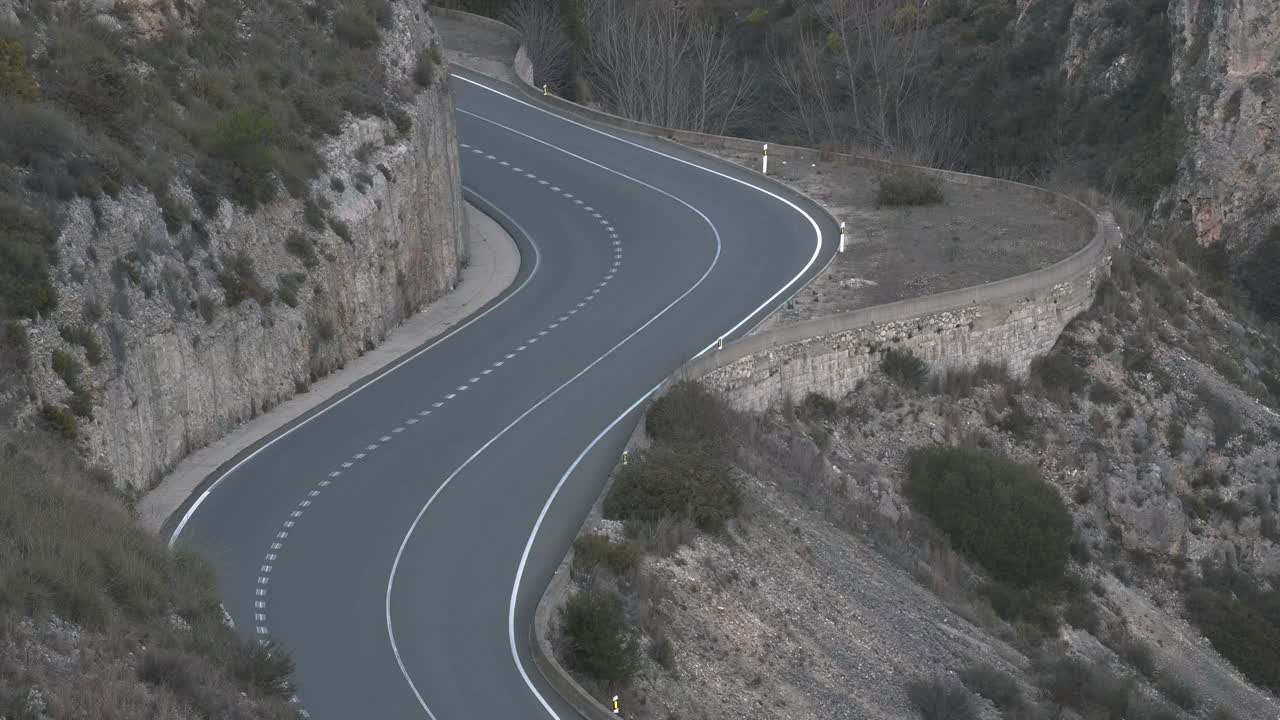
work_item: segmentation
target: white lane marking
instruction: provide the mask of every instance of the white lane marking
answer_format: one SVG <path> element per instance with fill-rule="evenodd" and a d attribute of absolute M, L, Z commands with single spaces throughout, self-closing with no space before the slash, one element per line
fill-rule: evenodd
<path fill-rule="evenodd" d="M 531 179 L 536 179 L 536 175 L 532 173 L 525 173 L 525 177 Z"/>
<path fill-rule="evenodd" d="M 515 354 L 513 353 L 509 353 L 505 355 L 505 359 L 511 360 L 510 359 L 515 359 Z"/>
<path fill-rule="evenodd" d="M 269 578 L 265 576 L 259 576 L 257 579 L 257 583 L 261 585 L 265 585 L 269 583 Z"/>
<path fill-rule="evenodd" d="M 408 418 L 405 422 L 409 425 L 415 425 L 420 421 L 416 418 Z"/>
<path fill-rule="evenodd" d="M 488 368 L 482 371 L 482 375 L 487 375 L 492 373 L 493 372 L 492 368 Z"/>
<path fill-rule="evenodd" d="M 564 322 L 568 320 L 568 316 L 560 316 L 558 319 L 559 322 Z"/>
<path fill-rule="evenodd" d="M 269 634 L 267 628 L 262 626 L 257 626 L 256 628 L 257 634 L 264 635 Z"/>
<path fill-rule="evenodd" d="M 287 531 L 279 531 L 276 536 L 280 540 L 287 539 L 289 535 Z"/>
<path fill-rule="evenodd" d="M 329 477 L 338 477 L 341 475 L 341 471 L 333 471 L 329 473 Z"/>
<path fill-rule="evenodd" d="M 397 434 L 403 433 L 406 429 L 402 426 L 398 426 L 394 428 L 393 427 L 392 433 Z"/>
<path fill-rule="evenodd" d="M 282 544 L 278 542 L 273 542 L 271 545 L 271 549 L 275 550 L 279 550 L 282 549 Z"/>
<path fill-rule="evenodd" d="M 794 203 L 762 187 L 696 163 L 645 146 L 564 116 L 507 94 L 465 77 L 451 73 L 452 76 L 477 87 L 589 131 L 742 185 L 775 199 L 791 208 L 808 220 L 816 236 L 815 248 L 810 258 L 795 276 L 720 337 L 731 335 L 781 296 L 807 274 L 820 257 L 824 243 L 821 228 L 814 218 Z M 509 606 L 508 625 L 509 642 L 512 658 L 528 688 L 552 718 L 561 720 L 534 685 L 520 660 L 517 648 L 514 623 L 515 607 L 520 583 L 533 542 L 549 508 L 564 481 L 563 477 L 545 505 L 530 536 L 516 574 Z M 707 353 L 717 343 L 713 341 L 694 357 Z M 388 626 L 390 629 L 389 600 L 390 594 L 388 591 Z M 641 398 L 635 405 L 639 405 L 645 398 Z M 798 286 L 791 295 L 800 290 Z"/>
<path fill-rule="evenodd" d="M 372 444 L 370 444 L 366 446 L 366 450 L 371 451 L 378 449 L 379 445 L 370 443 Z"/>
<path fill-rule="evenodd" d="M 459 147 L 465 149 L 467 149 L 471 147 L 469 144 L 465 143 L 459 143 Z"/>
<path fill-rule="evenodd" d="M 539 336 L 545 336 L 549 334 L 547 330 L 542 330 L 538 332 Z"/>
<path fill-rule="evenodd" d="M 705 271 L 689 288 L 611 348 L 528 409 L 478 449 L 447 477 L 429 498 L 416 516 L 405 535 L 394 559 L 387 586 L 385 601 L 386 626 L 394 657 L 403 677 L 423 709 L 431 719 L 436 719 L 407 671 L 396 642 L 391 612 L 391 600 L 395 579 L 404 551 L 419 523 L 433 502 L 458 474 L 501 437 L 544 404 L 607 358 L 666 314 L 701 285 L 718 264 L 722 249 L 722 239 L 714 223 L 702 212 L 686 201 L 666 191 L 620 172 L 594 162 L 551 144 L 468 112 L 458 109 L 457 111 L 493 124 L 552 148 L 661 194 L 688 208 L 708 225 L 715 239 L 715 253 Z M 512 651 L 518 668 L 526 683 L 549 714 L 558 718 L 530 681 L 515 652 L 514 630 L 511 630 Z M 513 620 L 508 625 L 514 627 Z"/>
<path fill-rule="evenodd" d="M 796 275 L 750 313 L 731 328 L 717 337 L 726 337 L 735 333 L 776 300 L 808 273 L 821 255 L 824 242 L 821 228 L 815 218 L 793 202 L 761 186 L 689 160 L 663 152 L 552 111 L 544 107 L 531 103 L 458 74 L 452 72 L 450 76 L 481 89 L 588 131 L 614 140 L 641 150 L 702 171 L 753 190 L 774 199 L 790 208 L 807 220 L 812 228 L 816 238 L 814 250 L 806 264 Z M 717 344 L 713 341 L 694 357 L 704 354 Z M 479 119 L 493 122 L 472 113 L 458 110 Z M 801 285 L 792 290 L 792 296 L 801 290 Z M 605 167 L 582 157 L 585 162 Z M 828 261 L 828 266 L 835 258 L 835 252 Z M 526 135 L 535 141 L 549 144 Z M 761 318 L 756 325 L 767 319 Z"/>
<path fill-rule="evenodd" d="M 485 158 L 491 160 L 495 160 L 496 158 L 497 157 L 491 154 L 489 154 L 485 156 Z"/>
<path fill-rule="evenodd" d="M 548 329 L 554 329 L 559 327 L 559 323 L 558 322 L 554 322 L 547 325 Z"/>
<path fill-rule="evenodd" d="M 548 181 L 539 178 L 538 183 L 542 185 L 549 185 Z"/>
<path fill-rule="evenodd" d="M 263 601 L 255 601 L 254 606 L 257 609 L 265 609 L 267 604 Z"/>
<path fill-rule="evenodd" d="M 476 148 L 471 148 L 472 152 L 476 154 L 483 154 L 483 150 Z"/>
<path fill-rule="evenodd" d="M 505 167 L 510 165 L 510 163 L 506 161 L 499 161 L 499 165 Z"/>
<path fill-rule="evenodd" d="M 591 206 L 586 206 L 582 209 L 587 212 L 593 212 L 594 208 Z"/>
<path fill-rule="evenodd" d="M 393 439 L 390 435 L 385 435 L 380 437 L 380 442 L 385 443 Z"/>
<path fill-rule="evenodd" d="M 582 301 L 578 302 L 576 306 L 577 308 L 581 308 L 585 307 L 585 302 L 580 302 Z"/>
<path fill-rule="evenodd" d="M 330 485 L 331 481 L 327 480 L 323 480 L 319 482 L 319 486 L 322 487 L 326 487 Z"/>
<path fill-rule="evenodd" d="M 498 360 L 500 361 L 495 361 L 493 364 L 494 367 L 500 367 L 504 365 L 506 361 Z"/>
<path fill-rule="evenodd" d="M 311 499 L 307 499 L 300 502 L 299 505 L 304 508 L 309 507 L 312 503 Z"/>
<path fill-rule="evenodd" d="M 308 493 L 308 496 L 313 497 L 313 498 L 318 496 L 321 494 L 319 490 L 313 490 Z"/>
<path fill-rule="evenodd" d="M 537 337 L 532 337 L 525 341 L 529 344 L 533 344 L 537 342 L 539 338 Z"/>
<path fill-rule="evenodd" d="M 342 463 L 342 467 L 345 468 L 351 468 L 353 465 L 353 463 L 348 461 Z"/>
<path fill-rule="evenodd" d="M 260 572 L 265 574 L 271 572 L 272 566 L 268 564 L 265 564 L 260 567 Z"/>
<path fill-rule="evenodd" d="M 519 173 L 523 172 L 523 169 L 519 167 L 513 166 L 512 167 L 513 172 Z"/>
<path fill-rule="evenodd" d="M 466 191 L 508 221 L 529 244 L 534 253 L 534 265 L 528 276 L 516 289 L 489 308 L 440 337 L 395 365 L 385 369 L 359 387 L 274 438 L 242 459 L 216 479 L 190 506 L 179 522 L 169 540 L 168 544 L 171 549 L 190 520 L 201 506 L 218 486 L 241 467 L 278 442 L 332 410 L 379 381 L 485 317 L 502 306 L 525 289 L 540 268 L 541 254 L 539 247 L 530 234 L 508 214 L 482 195 L 464 186 Z"/>
<path fill-rule="evenodd" d="M 354 460 L 359 460 L 365 458 L 367 455 L 364 453 L 357 453 L 353 455 Z"/>
<path fill-rule="evenodd" d="M 516 352 L 521 352 L 527 349 L 527 345 L 521 345 L 516 348 Z"/>
<path fill-rule="evenodd" d="M 583 203 L 584 202 L 580 199 L 575 198 L 574 201 L 574 203 L 578 205 L 582 205 Z"/>
<path fill-rule="evenodd" d="M 474 377 L 470 379 L 470 381 L 471 383 L 475 383 L 479 381 L 481 379 L 478 377 Z"/>
<path fill-rule="evenodd" d="M 275 562 L 278 556 L 274 553 L 267 553 L 264 557 L 265 560 L 269 562 Z"/>
<path fill-rule="evenodd" d="M 573 308 L 568 311 L 567 312 L 568 315 L 575 315 L 577 312 L 577 308 Z"/>
<path fill-rule="evenodd" d="M 304 513 L 301 511 L 296 510 L 291 512 L 290 516 L 293 518 L 300 518 L 303 514 Z"/>
<path fill-rule="evenodd" d="M 469 389 L 469 385 L 464 384 L 457 387 L 457 391 L 459 392 L 463 392 Z"/>
<path fill-rule="evenodd" d="M 294 527 L 296 523 L 294 521 L 290 520 L 284 523 L 284 527 L 286 528 L 290 528 Z"/>
<path fill-rule="evenodd" d="M 561 188 L 557 186 L 553 185 L 549 188 L 554 192 L 560 192 Z"/>
<path fill-rule="evenodd" d="M 451 400 L 456 398 L 456 393 L 450 393 L 445 396 L 446 400 Z"/>
<path fill-rule="evenodd" d="M 444 403 L 439 401 L 432 403 L 433 408 L 438 408 L 443 407 Z"/>

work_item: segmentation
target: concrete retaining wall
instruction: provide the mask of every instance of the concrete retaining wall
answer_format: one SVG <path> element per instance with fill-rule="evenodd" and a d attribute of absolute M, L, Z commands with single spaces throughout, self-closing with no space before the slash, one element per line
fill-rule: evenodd
<path fill-rule="evenodd" d="M 1096 213 L 1076 200 L 1029 185 L 969 174 L 906 165 L 872 157 L 837 154 L 833 159 L 877 170 L 910 168 L 951 183 L 995 188 L 1071 209 L 1092 220 L 1095 234 L 1084 248 L 1049 267 L 983 285 L 896 302 L 789 325 L 741 338 L 683 365 L 654 395 L 659 396 L 675 381 L 694 378 L 723 391 L 728 402 L 741 409 L 760 410 L 785 397 L 799 399 L 810 391 L 840 396 L 878 369 L 883 353 L 894 348 L 909 349 L 936 369 L 970 367 L 984 360 L 1007 363 L 1013 374 L 1025 373 L 1034 357 L 1049 351 L 1068 322 L 1089 306 L 1100 281 L 1110 270 L 1111 253 L 1120 241 L 1120 231 L 1110 217 Z M 721 148 L 758 153 L 762 141 L 711 135 L 660 127 L 634 121 L 548 95 L 532 85 L 531 67 L 518 31 L 499 22 L 452 10 L 432 9 L 434 13 L 492 28 L 521 43 L 516 59 L 519 90 L 530 100 L 587 120 L 644 135 L 676 141 L 706 155 L 700 148 Z M 615 716 L 575 682 L 556 659 L 549 638 L 555 611 L 563 604 L 572 557 L 571 549 L 540 599 L 530 631 L 531 656 L 546 679 L 583 717 L 598 720 Z M 820 154 L 813 149 L 769 143 L 770 156 L 818 163 Z M 646 443 L 642 421 L 627 446 L 633 450 Z M 591 514 L 600 514 L 599 498 Z"/>

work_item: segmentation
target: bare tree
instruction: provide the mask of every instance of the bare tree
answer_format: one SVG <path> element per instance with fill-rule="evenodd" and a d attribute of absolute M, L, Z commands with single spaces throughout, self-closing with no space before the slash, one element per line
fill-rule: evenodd
<path fill-rule="evenodd" d="M 520 31 L 533 66 L 535 84 L 539 86 L 545 84 L 552 88 L 563 89 L 570 60 L 571 47 L 556 0 L 518 0 L 504 12 L 504 20 Z"/>
<path fill-rule="evenodd" d="M 754 77 L 749 67 L 735 56 L 729 37 L 721 27 L 681 0 L 659 0 L 625 5 L 622 0 L 590 0 L 585 5 L 584 20 L 591 43 L 586 53 L 587 79 L 594 98 L 621 115 L 646 122 L 704 132 L 723 133 L 747 111 L 753 97 Z"/>
<path fill-rule="evenodd" d="M 791 116 L 793 125 L 798 126 L 810 145 L 829 144 L 844 148 L 838 129 L 838 110 L 832 74 L 823 60 L 823 47 L 809 30 L 802 28 L 793 47 L 782 49 L 776 43 L 768 45 L 768 55 L 775 83 L 782 96 L 774 102 L 778 109 Z"/>

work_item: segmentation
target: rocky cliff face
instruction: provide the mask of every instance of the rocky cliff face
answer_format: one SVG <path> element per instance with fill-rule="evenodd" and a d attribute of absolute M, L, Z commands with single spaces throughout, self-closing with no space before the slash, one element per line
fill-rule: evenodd
<path fill-rule="evenodd" d="M 110 470 L 119 486 L 145 490 L 186 454 L 217 439 L 239 423 L 302 391 L 313 381 L 375 345 L 402 320 L 452 288 L 465 257 L 462 204 L 452 104 L 444 71 L 438 65 L 427 90 L 413 84 L 418 54 L 440 42 L 422 6 L 396 2 L 392 27 L 383 33 L 381 56 L 391 80 L 418 91 L 403 101 L 412 123 L 408 130 L 376 117 L 355 120 L 321 150 L 327 168 L 312 184 L 312 200 L 281 199 L 248 212 L 224 200 L 215 215 L 200 218 L 175 234 L 166 227 L 166 212 L 150 192 L 128 190 L 115 199 L 71 202 L 57 244 L 57 310 L 29 327 L 33 371 L 31 416 L 45 403 L 66 402 L 71 392 L 63 374 L 50 369 L 69 353 L 80 364 L 83 390 L 92 400 L 92 418 L 80 420 L 78 440 L 91 461 Z M 73 345 L 66 328 L 86 328 L 93 339 Z M 169 192 L 192 208 L 191 189 L 178 185 Z"/>
<path fill-rule="evenodd" d="M 1175 33 L 1173 91 L 1183 110 L 1189 136 L 1177 183 L 1165 196 L 1193 221 L 1203 242 L 1225 241 L 1248 245 L 1278 219 L 1277 200 L 1280 196 L 1280 155 L 1275 152 L 1275 132 L 1280 123 L 1280 111 L 1276 104 L 1280 72 L 1280 1 L 1262 0 L 1235 3 L 1204 0 L 1174 0 L 1168 9 Z"/>

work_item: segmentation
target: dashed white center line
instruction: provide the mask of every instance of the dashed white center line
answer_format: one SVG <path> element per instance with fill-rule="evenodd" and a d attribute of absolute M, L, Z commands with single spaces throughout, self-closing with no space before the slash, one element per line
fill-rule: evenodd
<path fill-rule="evenodd" d="M 377 450 L 379 446 L 376 444 L 370 444 L 366 446 L 366 450 L 368 451 L 372 451 Z"/>
<path fill-rule="evenodd" d="M 432 404 L 434 408 L 438 408 L 442 407 L 444 403 L 442 402 L 433 402 Z"/>
<path fill-rule="evenodd" d="M 481 374 L 486 375 L 490 374 L 493 372 L 492 368 L 487 368 L 481 372 L 483 373 Z"/>
<path fill-rule="evenodd" d="M 504 166 L 509 166 L 510 164 L 509 162 L 505 161 L 499 161 L 499 165 Z"/>
<path fill-rule="evenodd" d="M 353 462 L 347 461 L 342 463 L 342 467 L 345 468 L 350 468 L 353 466 Z"/>
<path fill-rule="evenodd" d="M 403 433 L 405 429 L 403 426 L 398 426 L 394 428 L 393 428 L 392 432 L 396 434 Z"/>
<path fill-rule="evenodd" d="M 464 385 L 457 386 L 456 390 L 459 392 L 463 392 L 466 391 L 469 387 L 469 385 Z"/>
<path fill-rule="evenodd" d="M 411 425 L 415 425 L 419 422 L 417 418 L 409 418 L 406 420 L 406 424 Z"/>
<path fill-rule="evenodd" d="M 471 383 L 475 383 L 479 381 L 481 379 L 478 377 L 474 377 L 470 379 L 470 381 Z"/>
<path fill-rule="evenodd" d="M 504 365 L 506 361 L 500 360 L 499 361 L 495 361 L 493 364 L 494 367 L 500 367 Z"/>
<path fill-rule="evenodd" d="M 542 185 L 549 185 L 548 181 L 539 178 L 538 183 Z"/>
<path fill-rule="evenodd" d="M 527 349 L 527 345 L 521 345 L 516 348 L 516 352 L 521 352 Z"/>
<path fill-rule="evenodd" d="M 451 400 L 456 398 L 456 393 L 446 394 L 446 400 Z"/>
<path fill-rule="evenodd" d="M 389 435 L 385 435 L 380 438 L 380 442 L 385 443 L 391 440 L 393 438 Z"/>
<path fill-rule="evenodd" d="M 364 453 L 357 453 L 352 457 L 357 460 L 364 459 L 367 455 Z"/>
<path fill-rule="evenodd" d="M 509 354 L 505 355 L 505 359 L 514 359 L 516 354 L 512 353 L 507 353 Z"/>

